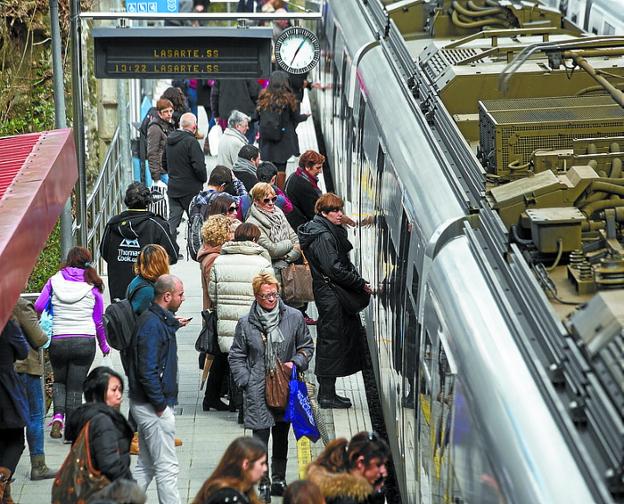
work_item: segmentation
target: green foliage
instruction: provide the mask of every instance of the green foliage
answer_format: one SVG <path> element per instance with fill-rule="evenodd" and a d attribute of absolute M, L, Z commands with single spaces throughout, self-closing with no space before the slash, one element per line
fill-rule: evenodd
<path fill-rule="evenodd" d="M 29 279 L 26 292 L 40 292 L 49 277 L 53 275 L 58 271 L 61 261 L 60 226 L 58 221 L 48 239 L 47 242 L 39 257 L 36 265 Z"/>

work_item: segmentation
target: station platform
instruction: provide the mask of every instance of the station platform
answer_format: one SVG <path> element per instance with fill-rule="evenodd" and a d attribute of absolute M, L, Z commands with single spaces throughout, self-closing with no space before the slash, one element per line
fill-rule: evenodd
<path fill-rule="evenodd" d="M 179 403 L 176 409 L 176 436 L 183 440 L 183 445 L 177 448 L 180 471 L 178 480 L 181 502 L 190 503 L 207 477 L 211 474 L 229 443 L 239 436 L 251 435 L 251 431 L 245 429 L 237 423 L 237 413 L 226 412 L 202 411 L 203 392 L 200 388 L 201 372 L 198 368 L 198 354 L 193 347 L 201 326 L 202 294 L 200 270 L 197 262 L 184 258 L 172 267 L 172 273 L 182 279 L 185 287 L 185 299 L 179 311 L 180 315 L 194 318 L 188 326 L 180 329 L 177 334 L 179 370 Z M 337 392 L 352 399 L 353 407 L 347 410 L 319 410 L 320 417 L 324 425 L 321 430 L 330 438 L 339 437 L 349 438 L 359 431 L 372 430 L 362 375 L 358 374 L 337 380 Z M 30 464 L 27 446 L 16 471 L 12 494 L 15 501 L 22 504 L 49 502 L 53 480 L 33 481 L 29 480 Z M 289 458 L 287 474 L 287 482 L 296 480 L 307 462 L 318 455 L 324 447 L 322 439 L 311 445 L 311 451 L 299 450 L 291 429 L 289 445 Z M 46 419 L 45 440 L 46 463 L 52 468 L 60 468 L 69 450 L 69 445 L 63 444 L 62 440 L 51 439 L 49 435 L 52 412 L 51 407 Z M 312 118 L 299 126 L 301 151 L 311 148 L 317 149 Z M 147 492 L 149 503 L 158 503 L 156 485 L 153 481 Z M 123 374 L 118 352 L 112 350 L 112 365 L 117 371 Z M 305 378 L 316 384 L 313 372 L 314 359 Z M 179 239 L 181 250 L 185 250 L 183 223 L 180 229 Z M 122 406 L 122 412 L 127 415 L 129 403 L 126 392 Z M 209 172 L 216 163 L 216 157 L 206 157 Z M 102 355 L 98 350 L 93 366 L 102 364 Z M 316 327 L 309 326 L 312 336 L 316 341 Z M 295 163 L 293 159 L 287 168 L 289 172 L 294 170 Z M 317 315 L 312 303 L 309 310 L 311 316 Z M 282 499 L 274 497 L 272 502 L 279 504 Z M 200 129 L 205 118 L 200 113 Z M 136 463 L 137 457 L 132 456 L 132 468 Z"/>

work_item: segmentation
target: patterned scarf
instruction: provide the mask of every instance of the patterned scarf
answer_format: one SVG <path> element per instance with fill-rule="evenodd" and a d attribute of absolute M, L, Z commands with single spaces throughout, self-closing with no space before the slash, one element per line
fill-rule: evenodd
<path fill-rule="evenodd" d="M 273 310 L 264 310 L 257 302 L 255 308 L 255 314 L 261 325 L 265 334 L 267 335 L 264 355 L 265 363 L 265 369 L 267 372 L 276 369 L 277 357 L 285 340 L 283 334 L 279 327 L 280 319 L 280 307 L 278 302 Z"/>
<path fill-rule="evenodd" d="M 273 243 L 277 243 L 283 240 L 289 239 L 289 227 L 281 209 L 275 207 L 273 213 L 262 209 L 254 203 L 252 206 L 251 215 L 257 219 L 261 223 L 263 227 L 268 228 L 268 233 L 269 237 Z"/>
<path fill-rule="evenodd" d="M 301 167 L 297 167 L 297 168 L 294 175 L 299 176 L 307 180 L 313 185 L 316 190 L 320 191 L 320 188 L 318 186 L 318 178 L 310 176 L 308 172 L 304 169 Z"/>

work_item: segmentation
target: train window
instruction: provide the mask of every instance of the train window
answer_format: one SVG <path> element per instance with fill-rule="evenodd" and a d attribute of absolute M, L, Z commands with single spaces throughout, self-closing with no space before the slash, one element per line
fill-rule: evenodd
<path fill-rule="evenodd" d="M 348 126 L 346 128 L 346 133 L 347 137 L 346 141 L 345 150 L 347 157 L 345 163 L 347 174 L 347 199 L 353 203 L 354 203 L 354 197 L 352 189 L 353 185 L 353 179 L 355 175 L 353 168 L 353 159 L 355 159 L 354 153 L 355 149 L 355 123 L 352 115 L 351 115 L 348 122 Z"/>
<path fill-rule="evenodd" d="M 615 35 L 615 27 L 606 21 L 604 21 L 603 30 L 603 34 L 606 35 Z"/>
<path fill-rule="evenodd" d="M 506 502 L 502 494 L 482 442 L 478 426 L 473 422 L 469 407 L 469 395 L 465 393 L 462 381 L 459 377 L 455 382 L 453 398 L 453 413 L 451 421 L 451 431 L 449 446 L 451 451 L 452 467 L 451 476 L 452 497 L 451 502 L 459 502 L 469 504 L 502 504 Z"/>

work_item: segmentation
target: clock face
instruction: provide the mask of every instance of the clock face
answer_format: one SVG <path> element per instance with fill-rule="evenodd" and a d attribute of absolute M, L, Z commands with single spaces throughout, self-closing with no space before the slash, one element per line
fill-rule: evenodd
<path fill-rule="evenodd" d="M 320 47 L 318 39 L 314 33 L 307 29 L 299 27 L 294 27 L 286 30 L 280 35 L 275 44 L 275 53 L 276 61 L 281 68 L 289 73 L 298 74 L 303 74 L 307 72 L 311 69 L 318 63 L 320 54 Z"/>

